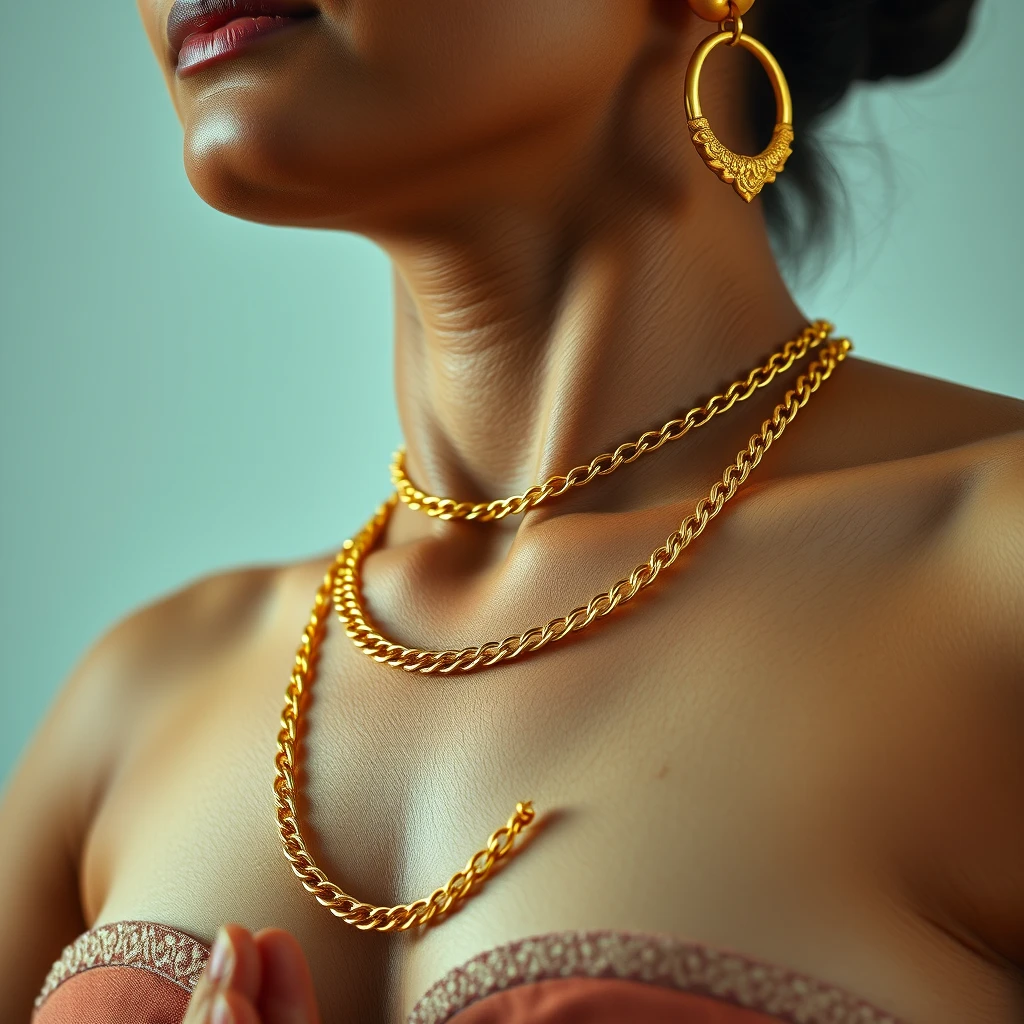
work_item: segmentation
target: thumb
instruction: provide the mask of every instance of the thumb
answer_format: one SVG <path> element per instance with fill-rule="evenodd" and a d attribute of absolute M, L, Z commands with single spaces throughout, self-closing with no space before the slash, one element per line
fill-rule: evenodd
<path fill-rule="evenodd" d="M 254 939 L 246 929 L 238 925 L 228 923 L 219 930 L 206 969 L 193 993 L 183 1024 L 260 1024 L 252 1003 L 260 987 L 260 960 Z"/>
<path fill-rule="evenodd" d="M 297 940 L 289 933 L 280 929 L 268 928 L 257 933 L 254 937 L 260 960 L 261 988 L 256 1004 L 262 1024 L 320 1024 L 320 1020 L 311 973 L 303 952 Z"/>

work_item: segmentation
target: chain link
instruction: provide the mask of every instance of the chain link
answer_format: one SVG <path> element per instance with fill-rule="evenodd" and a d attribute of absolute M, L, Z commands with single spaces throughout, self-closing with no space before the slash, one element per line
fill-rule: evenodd
<path fill-rule="evenodd" d="M 405 447 L 397 449 L 390 467 L 392 482 L 400 499 L 411 508 L 444 520 L 463 519 L 487 522 L 522 513 L 573 488 L 585 486 L 598 476 L 605 476 L 672 441 L 679 440 L 691 430 L 707 424 L 713 417 L 729 410 L 737 402 L 745 400 L 824 342 L 833 329 L 833 324 L 819 319 L 806 327 L 799 336 L 789 341 L 769 357 L 765 363 L 751 370 L 747 377 L 733 382 L 724 393 L 715 395 L 704 404 L 689 410 L 683 417 L 669 420 L 659 429 L 645 432 L 637 440 L 623 443 L 614 452 L 597 455 L 588 465 L 581 465 L 532 487 L 522 494 L 481 503 L 472 503 L 427 494 L 415 486 L 405 472 Z"/>

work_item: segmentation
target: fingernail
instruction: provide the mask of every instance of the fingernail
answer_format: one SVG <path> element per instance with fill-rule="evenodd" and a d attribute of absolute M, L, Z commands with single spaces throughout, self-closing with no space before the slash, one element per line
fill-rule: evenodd
<path fill-rule="evenodd" d="M 228 979 L 233 963 L 234 954 L 230 938 L 225 929 L 221 928 L 218 932 L 212 951 L 208 970 L 211 980 L 219 984 Z M 231 1019 L 225 1017 L 226 1021 Z"/>
<path fill-rule="evenodd" d="M 224 993 L 219 993 L 216 998 L 211 1017 L 211 1024 L 234 1024 L 235 1018 L 232 1010 Z"/>

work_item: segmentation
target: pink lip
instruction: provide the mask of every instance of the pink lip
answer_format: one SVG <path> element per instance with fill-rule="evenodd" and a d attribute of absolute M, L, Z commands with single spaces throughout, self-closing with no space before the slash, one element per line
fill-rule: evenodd
<path fill-rule="evenodd" d="M 185 77 L 213 63 L 230 57 L 244 50 L 254 41 L 293 26 L 308 19 L 304 18 L 275 15 L 240 16 L 210 31 L 197 31 L 187 36 L 182 43 L 177 58 L 177 73 L 179 77 Z"/>

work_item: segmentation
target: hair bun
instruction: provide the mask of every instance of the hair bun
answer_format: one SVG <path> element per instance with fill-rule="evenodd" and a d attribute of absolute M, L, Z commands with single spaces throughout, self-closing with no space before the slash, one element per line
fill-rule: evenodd
<path fill-rule="evenodd" d="M 868 24 L 868 50 L 861 78 L 874 81 L 888 77 L 907 77 L 923 73 L 937 67 L 952 55 L 965 37 L 976 0 L 881 0 L 873 5 Z"/>

